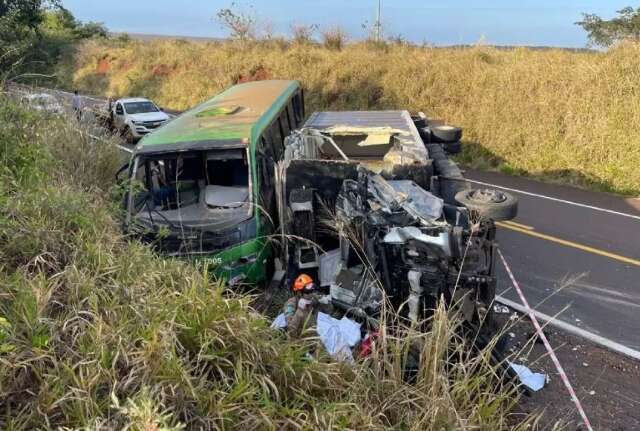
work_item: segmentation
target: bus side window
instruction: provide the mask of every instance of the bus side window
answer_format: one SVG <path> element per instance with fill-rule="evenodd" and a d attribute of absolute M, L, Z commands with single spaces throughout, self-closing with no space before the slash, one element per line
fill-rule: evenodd
<path fill-rule="evenodd" d="M 258 169 L 260 170 L 259 176 L 260 180 L 260 197 L 262 201 L 260 204 L 263 209 L 268 213 L 270 218 L 274 214 L 275 208 L 275 190 L 273 186 L 274 182 L 275 166 L 275 162 L 271 144 L 263 135 L 260 139 L 257 154 L 258 159 L 257 162 Z"/>
<path fill-rule="evenodd" d="M 267 187 L 271 187 L 272 183 L 272 176 L 273 172 L 274 164 L 275 163 L 271 146 L 267 140 L 264 136 L 260 138 L 260 146 L 258 152 L 258 156 L 260 160 L 261 174 L 262 185 Z"/>
<path fill-rule="evenodd" d="M 273 127 L 264 131 L 262 139 L 266 140 L 266 145 L 268 145 L 272 154 L 273 154 L 276 161 L 281 160 L 284 152 L 284 146 L 276 142 L 273 136 Z"/>
<path fill-rule="evenodd" d="M 283 148 L 284 144 L 284 137 L 281 124 L 280 123 L 279 118 L 274 121 L 274 122 L 271 127 L 271 134 L 273 141 L 273 143 L 274 147 L 278 147 Z"/>
<path fill-rule="evenodd" d="M 293 98 L 292 101 L 293 112 L 296 124 L 296 127 L 299 127 L 302 122 L 304 118 L 304 113 L 302 96 L 302 92 L 297 92 Z"/>
<path fill-rule="evenodd" d="M 283 138 L 284 138 L 290 134 L 291 128 L 291 123 L 289 120 L 286 108 L 280 113 L 279 120 L 281 124 L 283 133 Z"/>
<path fill-rule="evenodd" d="M 296 129 L 298 127 L 298 123 L 293 112 L 291 101 L 287 104 L 286 109 L 287 115 L 291 129 L 292 130 Z"/>

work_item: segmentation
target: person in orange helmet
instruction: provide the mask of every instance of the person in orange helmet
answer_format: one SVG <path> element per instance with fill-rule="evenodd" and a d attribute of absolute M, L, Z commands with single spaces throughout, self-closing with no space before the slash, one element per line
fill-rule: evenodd
<path fill-rule="evenodd" d="M 284 313 L 287 324 L 287 333 L 293 337 L 298 337 L 308 326 L 315 326 L 318 310 L 330 314 L 332 310 L 332 305 L 328 296 L 321 295 L 312 279 L 309 275 L 302 273 L 295 279 L 292 287 L 293 295 L 284 305 Z"/>

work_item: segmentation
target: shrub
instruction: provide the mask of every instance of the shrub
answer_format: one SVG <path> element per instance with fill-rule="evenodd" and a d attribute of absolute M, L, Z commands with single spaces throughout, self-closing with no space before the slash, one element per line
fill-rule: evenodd
<path fill-rule="evenodd" d="M 338 26 L 335 26 L 330 28 L 323 31 L 322 34 L 323 43 L 326 48 L 334 50 L 341 50 L 347 42 L 347 35 L 343 28 Z"/>
<path fill-rule="evenodd" d="M 310 25 L 302 24 L 292 24 L 291 27 L 292 38 L 295 43 L 302 45 L 308 44 L 314 42 L 314 33 L 318 30 L 318 26 L 314 24 Z"/>

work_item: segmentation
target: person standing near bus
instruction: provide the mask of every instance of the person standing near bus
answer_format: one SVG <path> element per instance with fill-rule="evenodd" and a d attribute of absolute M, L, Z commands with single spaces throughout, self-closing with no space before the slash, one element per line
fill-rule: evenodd
<path fill-rule="evenodd" d="M 82 118 L 83 101 L 82 96 L 78 95 L 78 90 L 74 90 L 74 95 L 72 99 L 72 107 L 74 111 L 77 120 L 80 121 Z"/>

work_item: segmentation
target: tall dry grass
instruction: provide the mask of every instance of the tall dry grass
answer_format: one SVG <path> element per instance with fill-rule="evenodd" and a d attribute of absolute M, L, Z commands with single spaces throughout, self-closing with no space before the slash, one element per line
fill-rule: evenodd
<path fill-rule="evenodd" d="M 559 50 L 536 51 L 523 48 L 507 51 L 481 46 L 465 49 L 433 49 L 400 44 L 347 44 L 338 50 L 307 43 L 266 42 L 244 43 L 192 43 L 180 41 L 89 42 L 80 49 L 74 65 L 67 65 L 68 86 L 77 86 L 90 93 L 114 95 L 145 95 L 172 109 L 185 109 L 215 94 L 238 80 L 273 78 L 299 79 L 306 88 L 310 110 L 403 108 L 423 111 L 464 127 L 466 145 L 461 160 L 468 165 L 483 168 L 497 168 L 509 173 L 533 175 L 597 189 L 635 195 L 640 193 L 640 100 L 637 84 L 640 80 L 640 44 L 624 44 L 605 53 L 578 53 Z"/>

